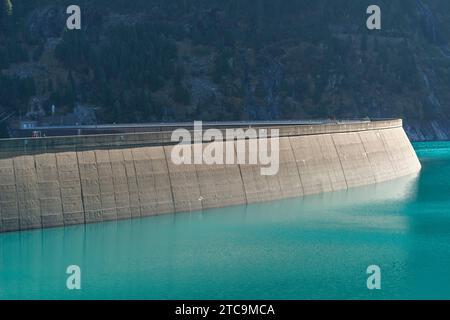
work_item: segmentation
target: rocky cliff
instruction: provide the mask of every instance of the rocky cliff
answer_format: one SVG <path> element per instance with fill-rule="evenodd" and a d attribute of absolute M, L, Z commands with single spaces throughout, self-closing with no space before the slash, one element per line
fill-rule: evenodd
<path fill-rule="evenodd" d="M 53 104 L 58 115 L 70 114 L 78 104 L 95 106 L 98 122 L 138 122 L 184 120 L 261 120 L 325 118 L 404 117 L 407 133 L 414 140 L 450 139 L 450 121 L 447 115 L 450 109 L 450 50 L 448 46 L 450 22 L 450 4 L 444 0 L 384 1 L 320 0 L 316 1 L 296 0 L 221 1 L 211 0 L 139 0 L 131 2 L 120 0 L 78 1 L 82 11 L 82 31 L 67 31 L 65 25 L 67 1 L 51 1 L 9 0 L 4 2 L 0 17 L 0 113 L 11 118 L 50 116 Z M 369 31 L 366 27 L 366 9 L 369 4 L 378 4 L 382 11 L 382 30 Z"/>

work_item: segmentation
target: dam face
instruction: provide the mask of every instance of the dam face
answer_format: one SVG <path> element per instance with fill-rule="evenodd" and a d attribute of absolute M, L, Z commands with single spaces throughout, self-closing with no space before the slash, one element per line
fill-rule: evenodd
<path fill-rule="evenodd" d="M 204 164 L 176 165 L 170 159 L 173 146 L 170 142 L 172 132 L 154 132 L 112 135 L 0 140 L 0 232 L 12 231 L 98 222 L 253 203 L 334 191 L 382 182 L 416 173 L 422 169 L 414 150 L 403 129 L 401 120 L 284 126 L 279 126 L 279 173 L 270 177 L 261 175 L 259 165 L 208 165 Z M 221 142 L 231 145 L 236 150 L 236 142 Z M 203 148 L 209 144 L 205 140 Z"/>

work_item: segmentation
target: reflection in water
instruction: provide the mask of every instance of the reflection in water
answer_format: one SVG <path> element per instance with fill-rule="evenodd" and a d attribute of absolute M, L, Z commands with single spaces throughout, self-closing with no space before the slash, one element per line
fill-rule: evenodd
<path fill-rule="evenodd" d="M 288 299 L 307 298 L 385 298 L 450 297 L 450 232 L 450 183 L 448 177 L 450 170 L 450 143 L 445 153 L 440 147 L 435 155 L 432 146 L 417 146 L 424 168 L 420 176 L 405 178 L 377 185 L 298 199 L 142 219 L 0 235 L 0 298 L 164 298 Z M 67 266 L 75 264 L 82 268 L 82 291 L 68 291 L 65 287 Z M 366 287 L 366 267 L 377 263 L 382 269 L 382 291 L 369 291 Z"/>

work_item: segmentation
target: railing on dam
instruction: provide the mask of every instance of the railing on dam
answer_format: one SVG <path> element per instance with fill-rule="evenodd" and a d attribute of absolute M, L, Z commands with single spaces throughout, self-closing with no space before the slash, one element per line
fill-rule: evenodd
<path fill-rule="evenodd" d="M 186 123 L 169 124 L 159 127 L 160 131 L 91 135 L 80 135 L 53 137 L 0 139 L 0 157 L 6 157 L 31 154 L 55 152 L 79 151 L 95 149 L 124 148 L 149 146 L 168 145 L 176 143 L 171 140 L 173 130 L 180 128 L 184 128 L 192 132 L 193 126 Z M 337 121 L 306 121 L 301 122 L 297 121 L 269 122 L 213 122 L 205 123 L 202 129 L 216 128 L 224 133 L 227 129 L 234 128 L 267 128 L 269 137 L 272 129 L 279 129 L 279 137 L 341 133 L 385 129 L 402 127 L 402 119 L 389 119 L 385 120 L 365 121 L 359 120 Z M 125 127 L 129 128 L 130 124 Z"/>
<path fill-rule="evenodd" d="M 159 123 L 146 123 L 124 124 L 77 125 L 65 125 L 37 126 L 14 129 L 12 138 L 31 138 L 36 131 L 47 137 L 83 135 L 121 134 L 172 131 L 179 128 L 192 129 L 193 122 L 163 122 Z M 244 128 L 250 126 L 254 127 L 277 126 L 315 125 L 330 124 L 346 124 L 366 122 L 370 122 L 370 119 L 366 118 L 364 119 L 357 119 L 337 120 L 325 119 L 303 120 L 264 121 L 213 121 L 203 122 L 203 128 Z M 377 121 L 384 120 L 393 120 L 391 119 L 376 119 Z"/>

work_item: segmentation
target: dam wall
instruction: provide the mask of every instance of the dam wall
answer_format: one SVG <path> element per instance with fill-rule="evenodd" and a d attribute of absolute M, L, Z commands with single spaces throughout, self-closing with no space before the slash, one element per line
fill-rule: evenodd
<path fill-rule="evenodd" d="M 0 232 L 71 225 L 140 217 L 254 203 L 340 190 L 377 183 L 417 173 L 421 167 L 414 150 L 403 129 L 401 120 L 327 124 L 285 126 L 279 127 L 279 173 L 272 176 L 261 175 L 259 164 L 209 165 L 205 164 L 175 165 L 171 159 L 171 154 L 174 144 L 170 140 L 172 132 L 155 132 L 113 135 L 0 140 Z M 203 149 L 213 144 L 224 144 L 223 150 L 232 149 L 237 157 L 239 141 L 215 142 L 203 141 Z"/>

